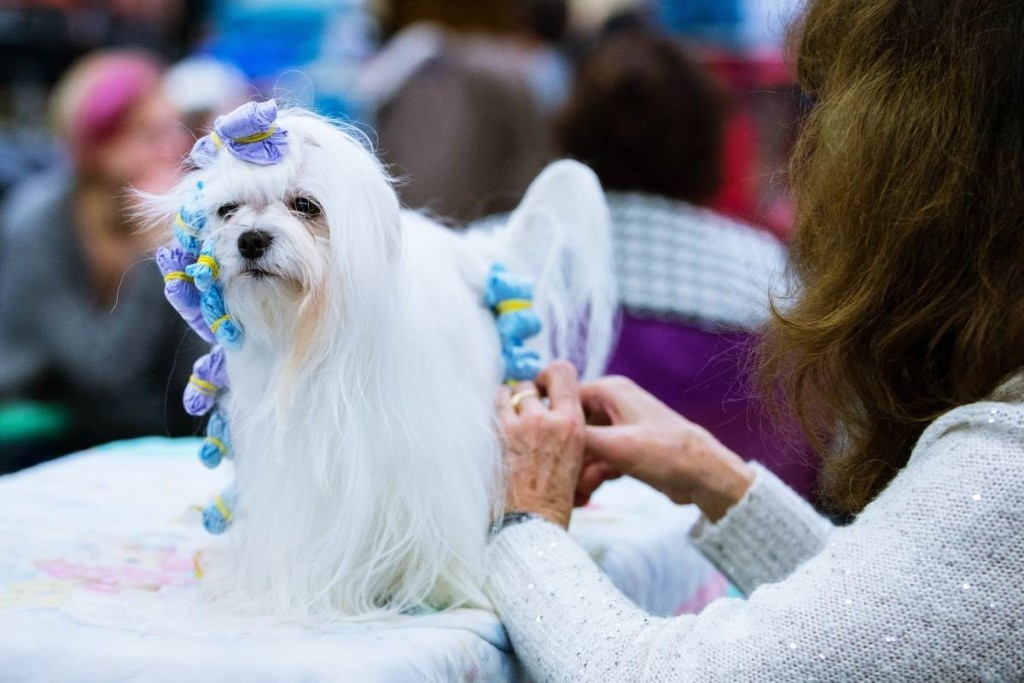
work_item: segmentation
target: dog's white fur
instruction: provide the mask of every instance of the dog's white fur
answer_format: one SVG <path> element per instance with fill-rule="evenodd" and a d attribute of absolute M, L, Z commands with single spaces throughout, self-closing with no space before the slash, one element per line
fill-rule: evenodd
<path fill-rule="evenodd" d="M 164 210 L 175 210 L 200 180 L 229 310 L 245 329 L 243 348 L 228 354 L 230 390 L 223 399 L 231 423 L 239 504 L 221 561 L 207 570 L 215 585 L 277 614 L 357 617 L 431 606 L 483 605 L 483 553 L 489 521 L 503 502 L 500 446 L 495 428 L 493 401 L 503 370 L 493 315 L 481 304 L 489 267 L 496 261 L 535 279 L 537 308 L 546 328 L 532 343 L 546 361 L 560 356 L 574 359 L 585 377 L 600 373 L 611 345 L 615 304 L 607 209 L 595 176 L 579 164 L 559 161 L 544 172 L 505 226 L 464 235 L 447 230 L 420 214 L 401 211 L 387 173 L 355 136 L 330 122 L 301 111 L 282 111 L 278 124 L 289 132 L 290 150 L 283 163 L 262 168 L 223 153 L 207 168 L 190 173 L 173 194 L 158 201 Z M 253 227 L 272 233 L 273 242 L 258 266 L 273 277 L 247 275 L 236 244 L 240 233 Z M 288 201 L 297 194 L 315 198 L 324 212 L 311 221 L 289 209 Z M 218 207 L 234 202 L 240 206 L 228 220 L 217 220 Z"/>

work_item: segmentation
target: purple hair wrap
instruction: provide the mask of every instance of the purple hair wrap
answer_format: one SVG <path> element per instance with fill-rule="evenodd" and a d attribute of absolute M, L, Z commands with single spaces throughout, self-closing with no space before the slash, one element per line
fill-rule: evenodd
<path fill-rule="evenodd" d="M 164 295 L 174 308 L 195 332 L 206 341 L 212 343 L 215 337 L 203 317 L 200 308 L 200 293 L 191 279 L 184 270 L 195 261 L 184 249 L 176 246 L 171 248 L 161 247 L 156 251 L 156 261 L 165 281 Z"/>
<path fill-rule="evenodd" d="M 287 131 L 277 125 L 277 107 L 274 99 L 262 103 L 248 102 L 231 113 L 217 118 L 212 132 L 197 141 L 190 154 L 191 161 L 201 168 L 208 166 L 222 147 L 238 159 L 260 165 L 271 165 L 280 162 L 288 151 Z"/>
<path fill-rule="evenodd" d="M 186 387 L 183 398 L 184 407 L 187 413 L 194 416 L 204 415 L 212 409 L 220 392 L 227 387 L 227 376 L 224 352 L 220 346 L 214 346 L 210 353 L 199 358 L 193 366 L 193 372 Z"/>

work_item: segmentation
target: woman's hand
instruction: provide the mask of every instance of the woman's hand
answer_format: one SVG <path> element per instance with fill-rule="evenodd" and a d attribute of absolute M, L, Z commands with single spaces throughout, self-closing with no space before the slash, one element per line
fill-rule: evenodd
<path fill-rule="evenodd" d="M 580 401 L 575 367 L 564 361 L 557 361 L 537 376 L 536 382 L 519 382 L 513 390 L 503 386 L 498 398 L 498 415 L 504 438 L 509 470 L 505 510 L 535 513 L 564 528 L 568 525 L 583 457 L 584 419 Z M 546 396 L 549 406 L 541 398 Z"/>
<path fill-rule="evenodd" d="M 667 495 L 675 504 L 695 503 L 711 521 L 716 521 L 747 492 L 754 478 L 754 471 L 736 455 L 720 444 L 710 433 L 680 416 L 630 380 L 620 377 L 606 377 L 584 386 L 579 391 L 589 425 L 586 429 L 586 456 L 588 465 L 581 480 L 581 489 L 584 485 L 594 487 L 580 492 L 587 495 L 598 485 L 603 474 L 619 472 L 635 477 Z"/>

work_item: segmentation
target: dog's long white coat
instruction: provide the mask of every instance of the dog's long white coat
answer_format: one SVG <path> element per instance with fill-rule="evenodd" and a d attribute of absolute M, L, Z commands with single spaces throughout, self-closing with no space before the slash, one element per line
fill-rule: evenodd
<path fill-rule="evenodd" d="M 556 162 L 536 181 L 506 227 L 468 235 L 452 232 L 413 212 L 401 212 L 388 178 L 374 157 L 350 135 L 322 120 L 300 112 L 284 112 L 278 122 L 289 131 L 291 149 L 284 163 L 260 168 L 222 153 L 211 167 L 189 174 L 178 199 L 201 178 L 209 215 L 229 201 L 240 204 L 234 216 L 213 226 L 228 306 L 246 331 L 244 347 L 227 355 L 231 388 L 224 400 L 231 421 L 239 499 L 236 522 L 225 538 L 226 547 L 209 569 L 211 588 L 235 601 L 283 614 L 356 617 L 426 606 L 482 605 L 483 551 L 489 519 L 502 504 L 500 445 L 495 431 L 493 403 L 503 372 L 493 315 L 481 304 L 489 266 L 496 261 L 537 279 L 536 303 L 546 329 L 533 343 L 546 359 L 571 356 L 589 377 L 601 372 L 611 343 L 615 302 L 607 208 L 592 172 L 573 162 Z M 238 234 L 253 227 L 268 231 L 274 239 L 261 267 L 279 276 L 259 279 L 246 274 L 236 246 Z M 288 210 L 284 201 L 297 193 L 312 196 L 323 206 L 325 225 L 312 229 Z"/>

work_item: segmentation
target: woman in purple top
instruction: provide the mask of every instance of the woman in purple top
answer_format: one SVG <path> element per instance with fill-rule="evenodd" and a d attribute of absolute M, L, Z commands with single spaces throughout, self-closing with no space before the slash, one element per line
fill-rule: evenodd
<path fill-rule="evenodd" d="M 580 67 L 574 92 L 558 123 L 558 139 L 563 152 L 593 167 L 607 191 L 614 232 L 616 267 L 623 310 L 620 340 L 608 372 L 628 376 L 678 412 L 709 430 L 726 446 L 743 457 L 757 459 L 805 497 L 814 499 L 816 472 L 805 443 L 773 426 L 747 372 L 760 327 L 767 318 L 769 291 L 784 269 L 785 248 L 767 233 L 700 207 L 716 193 L 721 183 L 720 152 L 725 110 L 723 98 L 705 73 L 673 41 L 639 28 L 628 28 L 606 38 Z"/>

